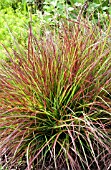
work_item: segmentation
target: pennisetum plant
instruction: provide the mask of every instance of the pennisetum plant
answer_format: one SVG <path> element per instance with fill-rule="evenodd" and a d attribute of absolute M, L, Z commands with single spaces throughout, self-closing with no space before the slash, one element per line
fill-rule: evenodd
<path fill-rule="evenodd" d="M 28 41 L 28 48 L 16 51 L 12 50 L 12 54 L 7 52 L 9 62 L 5 61 L 1 61 L 0 74 L 0 155 L 2 167 L 10 169 L 24 166 L 23 169 L 30 170 L 50 169 L 61 170 L 93 170 L 110 169 L 111 165 L 111 93 L 111 51 L 109 38 L 110 28 L 109 24 L 104 37 L 100 29 L 95 26 L 91 26 L 90 21 L 80 21 L 80 22 L 70 21 L 63 24 L 56 35 L 51 33 L 47 36 L 41 37 L 39 40 L 34 37 L 30 29 Z"/>

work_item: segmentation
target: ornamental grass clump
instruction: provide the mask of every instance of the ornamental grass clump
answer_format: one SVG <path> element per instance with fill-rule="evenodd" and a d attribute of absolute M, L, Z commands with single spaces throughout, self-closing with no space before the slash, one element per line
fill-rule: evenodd
<path fill-rule="evenodd" d="M 40 38 L 39 40 L 34 37 L 30 28 L 30 31 L 28 41 L 28 47 L 24 51 L 19 49 L 16 51 L 12 50 L 12 54 L 7 52 L 8 61 L 1 61 L 0 76 L 0 157 L 3 168 L 8 168 L 9 170 L 16 167 L 28 170 L 49 170 L 53 169 L 58 170 L 93 170 L 110 169 L 111 165 L 111 54 L 110 31 L 110 24 L 103 36 L 102 30 L 86 21 L 81 21 L 79 22 L 70 21 L 61 25 L 57 34 L 50 33 L 50 34 Z"/>

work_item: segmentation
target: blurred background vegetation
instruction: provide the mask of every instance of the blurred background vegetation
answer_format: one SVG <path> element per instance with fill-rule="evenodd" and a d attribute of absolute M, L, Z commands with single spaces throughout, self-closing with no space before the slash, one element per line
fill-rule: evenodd
<path fill-rule="evenodd" d="M 106 22 L 109 22 L 109 19 L 108 19 L 111 14 L 111 4 L 110 6 L 111 1 L 109 0 L 4 0 L 6 1 L 2 0 L 0 2 L 0 43 L 3 43 L 8 49 L 12 48 L 11 44 L 16 43 L 17 40 L 21 45 L 25 45 L 27 42 L 28 29 L 30 20 L 33 27 L 34 33 L 35 31 L 38 36 L 42 34 L 44 29 L 51 26 L 51 28 L 57 26 L 60 20 L 65 18 L 72 19 L 77 19 L 78 14 L 82 13 L 83 17 L 86 18 L 86 16 L 90 20 L 97 23 L 99 27 L 103 28 L 105 24 L 106 27 Z M 0 57 L 3 57 L 3 49 L 1 45 L 0 48 Z"/>

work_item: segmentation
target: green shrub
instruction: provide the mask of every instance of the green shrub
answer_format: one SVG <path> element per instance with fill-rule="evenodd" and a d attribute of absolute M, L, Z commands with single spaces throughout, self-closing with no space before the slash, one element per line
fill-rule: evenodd
<path fill-rule="evenodd" d="M 25 165 L 27 170 L 31 169 L 53 169 L 82 170 L 108 169 L 110 167 L 111 155 L 111 132 L 110 130 L 111 120 L 111 51 L 109 37 L 110 26 L 107 28 L 105 37 L 96 26 L 92 25 L 87 21 L 82 21 L 80 22 L 70 22 L 62 24 L 58 34 L 46 34 L 46 37 L 41 37 L 39 40 L 33 36 L 31 29 L 28 40 L 28 47 L 21 50 L 13 51 L 8 54 L 9 62 L 1 61 L 2 67 L 0 70 L 0 148 L 0 157 L 2 157 L 2 163 L 3 167 L 14 168 L 22 166 L 25 158 Z M 5 160 L 3 158 L 5 154 Z"/>
<path fill-rule="evenodd" d="M 16 48 L 16 42 L 18 42 L 20 46 L 27 43 L 28 33 L 29 23 L 31 22 L 31 23 L 33 27 L 33 31 L 39 36 L 39 35 L 42 31 L 42 27 L 43 28 L 41 21 L 42 20 L 42 16 L 40 20 L 40 16 L 39 12 L 38 15 L 32 15 L 32 22 L 31 20 L 30 22 L 30 17 L 27 11 L 26 13 L 25 11 L 21 13 L 22 12 L 18 9 L 16 9 L 16 13 L 10 6 L 10 8 L 6 8 L 0 11 L 0 17 L 1 15 L 0 24 L 0 58 L 6 58 L 4 54 L 4 50 L 1 45 L 2 44 L 9 50 L 13 47 L 15 50 Z M 41 22 L 41 26 L 40 24 Z"/>
<path fill-rule="evenodd" d="M 14 9 L 12 10 L 15 10 L 19 8 L 19 10 L 24 11 L 22 10 L 27 10 L 26 0 L 4 0 L 6 1 L 2 0 L 0 2 L 0 9 L 5 9 L 10 7 Z"/>

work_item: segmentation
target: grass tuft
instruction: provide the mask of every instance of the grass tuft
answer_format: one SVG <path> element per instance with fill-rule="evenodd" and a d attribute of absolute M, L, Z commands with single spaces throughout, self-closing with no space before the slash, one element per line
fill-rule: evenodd
<path fill-rule="evenodd" d="M 3 168 L 8 167 L 9 169 L 24 166 L 24 169 L 28 170 L 33 169 L 49 169 L 62 170 L 62 168 L 69 170 L 96 170 L 107 169 L 110 167 L 111 157 L 111 86 L 111 63 L 110 32 L 110 23 L 104 35 L 100 29 L 86 21 L 81 21 L 79 22 L 70 21 L 63 24 L 56 35 L 50 34 L 40 38 L 39 40 L 33 36 L 31 29 L 30 30 L 28 41 L 28 47 L 21 52 L 12 50 L 12 53 L 8 53 L 9 62 L 5 61 L 2 61 L 0 71 L 0 154 Z"/>

